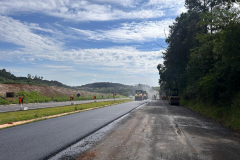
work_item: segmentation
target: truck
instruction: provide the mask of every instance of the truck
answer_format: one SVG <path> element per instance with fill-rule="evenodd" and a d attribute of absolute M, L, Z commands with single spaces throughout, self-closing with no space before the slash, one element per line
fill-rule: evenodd
<path fill-rule="evenodd" d="M 143 91 L 143 100 L 147 100 L 148 99 L 148 95 L 146 91 Z"/>
<path fill-rule="evenodd" d="M 166 95 L 164 94 L 160 96 L 160 99 L 165 100 L 166 100 Z"/>
<path fill-rule="evenodd" d="M 135 93 L 135 101 L 142 101 L 143 99 L 143 91 L 141 90 L 136 90 Z"/>
<path fill-rule="evenodd" d="M 178 95 L 178 89 L 169 89 L 168 102 L 170 105 L 176 104 L 177 105 L 181 104 L 180 103 L 180 97 Z"/>

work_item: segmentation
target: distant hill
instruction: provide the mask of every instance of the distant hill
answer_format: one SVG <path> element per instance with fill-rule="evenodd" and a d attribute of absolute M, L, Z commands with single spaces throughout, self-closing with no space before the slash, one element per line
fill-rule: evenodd
<path fill-rule="evenodd" d="M 3 70 L 0 70 L 0 84 L 22 84 L 29 85 L 48 86 L 53 86 L 66 88 L 71 89 L 81 90 L 93 92 L 97 92 L 107 94 L 111 94 L 114 92 L 126 96 L 135 95 L 135 90 L 144 90 L 148 92 L 151 92 L 155 89 L 151 87 L 150 86 L 141 84 L 133 85 L 126 85 L 118 83 L 104 82 L 99 82 L 95 83 L 87 84 L 80 86 L 73 87 L 63 84 L 62 83 L 55 80 L 47 81 L 49 80 L 43 80 L 43 77 L 37 76 L 38 75 L 33 76 L 29 74 L 25 77 L 17 77 L 5 69 L 1 69 Z"/>
<path fill-rule="evenodd" d="M 160 89 L 160 87 L 153 87 L 154 90 L 159 91 Z"/>
<path fill-rule="evenodd" d="M 148 92 L 152 92 L 154 89 L 151 87 L 147 85 L 140 84 L 134 85 L 126 85 L 118 83 L 102 82 L 95 82 L 97 83 L 93 83 L 80 86 L 77 86 L 76 89 L 80 89 L 82 90 L 94 92 L 98 92 L 108 94 L 110 94 L 114 92 L 118 93 L 122 95 L 128 96 L 133 95 L 135 95 L 135 90 L 144 90 Z"/>
<path fill-rule="evenodd" d="M 38 75 L 32 76 L 29 74 L 28 73 L 27 77 L 17 77 L 9 72 L 8 73 L 5 69 L 1 69 L 3 70 L 0 70 L 0 84 L 28 84 L 33 85 L 50 86 L 54 86 L 68 88 L 72 88 L 72 87 L 65 85 L 60 82 L 54 80 L 49 81 L 47 80 L 43 80 L 43 77 L 37 76 Z"/>
<path fill-rule="evenodd" d="M 0 84 L 0 97 L 5 97 L 6 93 L 7 92 L 11 92 L 15 93 L 15 96 L 17 96 L 16 94 L 21 91 L 31 92 L 32 91 L 36 91 L 42 95 L 42 96 L 49 97 L 70 97 L 68 96 L 73 95 L 76 97 L 78 93 L 80 93 L 82 97 L 97 96 L 103 95 L 101 93 L 97 93 L 80 90 L 73 89 L 60 87 L 52 86 L 43 86 L 37 85 L 19 84 Z"/>

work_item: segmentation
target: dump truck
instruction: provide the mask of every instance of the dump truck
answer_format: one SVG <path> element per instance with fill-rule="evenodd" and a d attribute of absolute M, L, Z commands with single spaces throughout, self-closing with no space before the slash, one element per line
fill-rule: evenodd
<path fill-rule="evenodd" d="M 143 100 L 147 100 L 148 99 L 148 95 L 146 91 L 143 91 Z"/>
<path fill-rule="evenodd" d="M 181 104 L 180 103 L 180 97 L 178 95 L 178 89 L 169 89 L 168 102 L 170 105 L 176 104 L 177 105 Z"/>
<path fill-rule="evenodd" d="M 141 90 L 136 90 L 135 93 L 135 101 L 142 101 L 143 99 L 143 91 Z"/>

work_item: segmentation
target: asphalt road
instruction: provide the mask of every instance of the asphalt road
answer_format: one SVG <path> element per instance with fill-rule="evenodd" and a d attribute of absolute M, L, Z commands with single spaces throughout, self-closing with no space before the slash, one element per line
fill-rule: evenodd
<path fill-rule="evenodd" d="M 131 102 L 115 105 L 102 108 L 74 114 L 55 118 L 22 125 L 14 127 L 3 129 L 0 130 L 0 160 L 32 160 L 45 159 L 70 145 L 76 142 L 100 128 L 111 122 L 117 118 L 127 113 L 142 104 L 146 103 L 146 101 L 134 101 Z"/>
<path fill-rule="evenodd" d="M 23 104 L 23 107 L 28 107 L 28 109 L 35 109 L 44 108 L 53 107 L 64 106 L 71 105 L 71 103 L 79 104 L 90 103 L 94 102 L 94 100 L 86 100 L 82 101 L 73 101 L 61 102 L 57 102 L 41 103 L 37 103 Z M 5 112 L 16 111 L 20 110 L 20 105 L 18 104 L 13 104 L 9 105 L 0 105 L 0 112 Z M 113 99 L 98 99 L 95 101 L 111 101 L 115 99 Z M 122 98 L 125 99 L 129 99 L 127 98 Z M 116 100 L 118 100 L 117 98 Z"/>
<path fill-rule="evenodd" d="M 181 106 L 169 105 L 166 100 L 153 100 L 145 106 L 131 112 L 120 124 L 115 130 L 100 141 L 92 148 L 86 152 L 82 153 L 76 157 L 76 160 L 107 160 L 111 159 L 118 160 L 128 159 L 131 160 L 135 159 L 140 160 L 240 160 L 240 135 L 214 122 L 209 119 Z M 76 149 L 81 150 L 81 147 Z"/>

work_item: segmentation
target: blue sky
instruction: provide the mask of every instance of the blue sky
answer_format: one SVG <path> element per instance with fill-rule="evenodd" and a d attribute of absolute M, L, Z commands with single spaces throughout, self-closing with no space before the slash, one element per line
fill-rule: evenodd
<path fill-rule="evenodd" d="M 186 11 L 184 4 L 184 0 L 87 0 L 0 0 L 0 68 L 4 68 L 17 76 L 27 76 L 27 74 L 42 76 L 48 80 L 57 80 L 67 85 L 76 86 L 96 82 L 110 82 L 127 84 L 132 85 L 140 83 L 152 86 L 158 86 L 158 82 L 159 76 L 156 67 L 159 63 L 163 63 L 162 55 L 163 49 L 154 43 L 153 39 L 163 46 L 165 37 L 168 35 L 169 30 L 168 26 L 172 24 L 177 16 Z"/>

